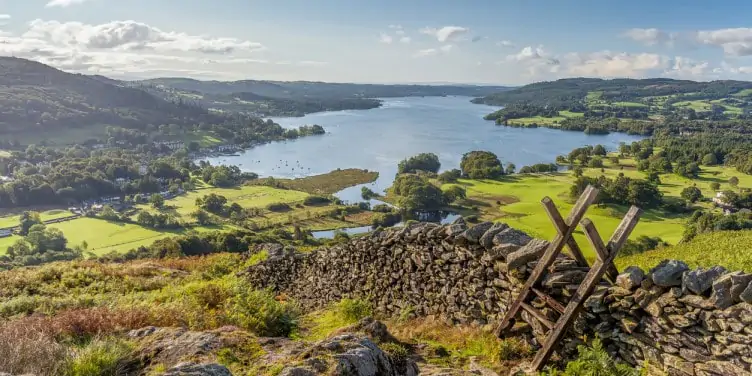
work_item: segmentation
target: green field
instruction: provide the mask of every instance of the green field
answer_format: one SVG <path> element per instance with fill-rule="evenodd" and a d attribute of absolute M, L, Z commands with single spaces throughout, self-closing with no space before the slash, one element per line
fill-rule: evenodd
<path fill-rule="evenodd" d="M 611 103 L 612 106 L 621 107 L 648 107 L 648 106 L 642 103 L 634 102 L 615 102 Z"/>
<path fill-rule="evenodd" d="M 530 117 L 513 119 L 509 119 L 507 124 L 512 124 L 527 125 L 531 124 L 546 125 L 551 125 L 556 124 L 566 119 L 566 117 L 562 116 L 550 117 L 536 116 L 534 117 Z"/>
<path fill-rule="evenodd" d="M 85 241 L 88 245 L 88 250 L 97 255 L 101 255 L 113 251 L 124 252 L 142 245 L 150 245 L 154 240 L 181 233 L 179 232 L 171 232 L 159 231 L 139 226 L 139 225 L 116 222 L 112 222 L 94 218 L 82 218 L 74 220 L 51 225 L 48 227 L 60 229 L 68 240 L 69 247 L 80 245 Z"/>
<path fill-rule="evenodd" d="M 683 107 L 690 108 L 694 110 L 699 112 L 710 111 L 712 107 L 710 103 L 700 100 L 693 100 L 691 101 L 685 101 L 677 102 L 672 105 L 675 107 Z"/>
<path fill-rule="evenodd" d="M 583 117 L 584 115 L 584 113 L 573 112 L 566 110 L 562 110 L 564 111 L 559 111 L 559 115 L 566 118 L 572 118 Z"/>
<path fill-rule="evenodd" d="M 350 169 L 339 169 L 323 174 L 293 179 L 274 179 L 276 186 L 291 190 L 295 190 L 317 195 L 330 195 L 352 186 L 374 182 L 379 176 L 378 172 L 370 171 L 362 169 L 348 168 Z M 265 185 L 269 183 L 270 178 L 263 178 L 252 181 L 250 184 L 257 185 Z"/>
<path fill-rule="evenodd" d="M 732 94 L 732 96 L 739 97 L 745 97 L 752 96 L 752 89 L 744 89 L 738 92 L 739 93 Z"/>
<path fill-rule="evenodd" d="M 41 212 L 40 217 L 42 221 L 50 220 L 72 216 L 73 214 L 66 210 L 48 210 L 50 211 Z M 10 216 L 0 217 L 0 228 L 4 228 L 16 226 L 19 224 L 20 218 L 19 214 Z"/>
<path fill-rule="evenodd" d="M 477 201 L 478 206 L 485 206 L 483 219 L 501 221 L 527 232 L 533 236 L 552 240 L 556 232 L 540 202 L 546 196 L 551 197 L 565 217 L 573 205 L 567 195 L 574 177 L 568 173 L 558 173 L 556 174 L 539 174 L 508 176 L 497 181 L 487 180 L 476 181 L 464 180 L 460 182 L 467 190 L 470 201 Z M 668 216 L 657 210 L 648 210 L 643 215 L 640 223 L 632 234 L 632 238 L 642 235 L 657 236 L 670 243 L 675 244 L 681 239 L 684 219 L 680 217 Z M 585 217 L 592 219 L 603 237 L 608 238 L 617 226 L 628 208 L 610 205 L 611 206 L 592 206 Z M 574 235 L 588 257 L 592 258 L 594 254 L 582 232 L 579 228 Z M 496 201 L 502 202 L 501 206 L 496 205 Z"/>
<path fill-rule="evenodd" d="M 631 265 L 636 265 L 646 270 L 651 267 L 666 259 L 679 259 L 684 261 L 692 267 L 708 267 L 720 265 L 732 270 L 742 270 L 746 272 L 752 271 L 752 254 L 748 250 L 752 240 L 752 230 L 743 231 L 727 231 L 702 234 L 688 242 L 674 246 L 616 259 L 620 270 Z"/>
<path fill-rule="evenodd" d="M 284 202 L 287 203 L 300 202 L 309 195 L 304 192 L 289 190 L 278 189 L 265 186 L 244 186 L 235 188 L 211 188 L 199 189 L 174 198 L 165 202 L 167 210 L 174 210 L 177 215 L 186 216 L 196 210 L 195 204 L 196 199 L 211 194 L 215 194 L 223 196 L 227 198 L 229 204 L 233 203 L 237 203 L 245 208 L 262 208 L 272 203 Z M 147 205 L 138 205 L 139 209 L 154 210 Z"/>

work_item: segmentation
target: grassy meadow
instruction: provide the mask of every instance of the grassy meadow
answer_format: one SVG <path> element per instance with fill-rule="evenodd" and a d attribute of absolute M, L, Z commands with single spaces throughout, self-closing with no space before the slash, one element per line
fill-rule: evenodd
<path fill-rule="evenodd" d="M 573 206 L 574 200 L 569 198 L 569 190 L 575 179 L 572 171 L 547 174 L 520 174 L 505 176 L 498 180 L 460 180 L 458 184 L 467 190 L 468 199 L 461 203 L 463 207 L 474 207 L 478 210 L 463 210 L 463 214 L 478 214 L 482 220 L 503 221 L 534 236 L 549 239 L 553 238 L 556 232 L 540 202 L 546 196 L 551 197 L 565 218 Z M 709 198 L 717 193 L 710 188 L 712 182 L 721 183 L 721 190 L 734 189 L 728 182 L 729 177 L 736 176 L 740 179 L 739 187 L 752 187 L 752 176 L 738 173 L 734 170 L 720 166 L 703 167 L 698 179 L 689 179 L 673 174 L 660 175 L 661 181 L 659 188 L 665 197 L 679 198 L 682 190 L 695 184 L 707 198 L 694 204 L 698 208 L 712 208 Z M 671 214 L 659 209 L 649 209 L 644 212 L 638 225 L 630 237 L 634 239 L 642 235 L 661 238 L 670 244 L 676 244 L 681 240 L 687 215 Z M 593 220 L 602 237 L 607 239 L 617 227 L 628 208 L 624 206 L 614 205 L 592 205 L 585 216 Z M 602 175 L 612 178 L 623 172 L 627 177 L 644 179 L 645 174 L 636 170 L 632 160 L 626 158 L 619 161 L 619 168 L 606 159 L 607 166 L 602 172 L 600 168 L 584 168 L 584 175 L 595 177 Z M 594 258 L 594 253 L 580 228 L 574 235 L 588 258 Z"/>

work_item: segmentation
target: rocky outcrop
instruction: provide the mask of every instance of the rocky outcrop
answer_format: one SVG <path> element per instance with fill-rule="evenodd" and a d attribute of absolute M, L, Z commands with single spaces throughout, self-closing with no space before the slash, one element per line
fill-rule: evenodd
<path fill-rule="evenodd" d="M 408 313 L 420 316 L 435 315 L 453 323 L 482 325 L 496 322 L 505 311 L 511 299 L 517 294 L 549 243 L 502 224 L 483 223 L 469 229 L 463 220 L 449 225 L 422 223 L 377 232 L 335 247 L 319 249 L 306 254 L 276 247 L 266 261 L 248 269 L 245 274 L 257 287 L 270 287 L 294 297 L 307 309 L 316 309 L 346 297 L 368 299 L 378 314 L 390 316 Z M 733 375 L 750 374 L 752 359 L 752 276 L 719 268 L 691 270 L 684 262 L 667 260 L 647 272 L 635 267 L 625 269 L 614 285 L 602 283 L 585 304 L 585 308 L 566 340 L 563 352 L 566 356 L 577 342 L 577 334 L 600 335 L 612 354 L 638 367 L 646 360 L 672 375 Z M 539 288 L 566 305 L 588 270 L 562 254 L 549 269 Z M 546 328 L 524 311 L 521 318 L 529 324 L 531 343 L 540 343 Z M 531 305 L 554 321 L 557 315 L 536 298 Z"/>

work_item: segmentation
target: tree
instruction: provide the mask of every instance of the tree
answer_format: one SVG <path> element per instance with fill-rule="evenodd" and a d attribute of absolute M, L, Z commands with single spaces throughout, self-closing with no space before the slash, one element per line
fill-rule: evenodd
<path fill-rule="evenodd" d="M 211 220 L 211 216 L 204 210 L 200 209 L 198 209 L 190 214 L 195 219 L 198 224 L 202 225 L 206 225 L 210 224 Z"/>
<path fill-rule="evenodd" d="M 137 217 L 137 222 L 142 225 L 148 227 L 154 227 L 155 223 L 154 218 L 150 213 L 145 211 L 140 211 Z"/>
<path fill-rule="evenodd" d="M 430 183 L 427 178 L 412 174 L 402 174 L 397 177 L 392 187 L 392 192 L 398 196 L 398 204 L 402 209 L 407 211 L 422 210 L 434 210 L 439 209 L 446 204 L 446 198 L 440 188 Z"/>
<path fill-rule="evenodd" d="M 437 173 L 441 165 L 438 156 L 432 153 L 422 153 L 401 161 L 398 165 L 398 173 L 414 173 L 418 171 L 424 171 Z"/>
<path fill-rule="evenodd" d="M 646 208 L 659 205 L 662 201 L 662 194 L 655 185 L 643 180 L 631 180 L 629 183 L 629 191 L 627 197 L 627 199 L 630 204 Z"/>
<path fill-rule="evenodd" d="M 453 170 L 448 170 L 443 172 L 438 175 L 438 180 L 443 183 L 453 183 L 457 181 L 461 176 L 462 172 L 458 169 L 451 169 Z"/>
<path fill-rule="evenodd" d="M 713 166 L 718 164 L 718 160 L 715 154 L 713 153 L 709 153 L 704 156 L 703 155 L 702 164 L 708 166 Z"/>
<path fill-rule="evenodd" d="M 734 187 L 737 187 L 739 183 L 739 181 L 738 177 L 734 176 L 730 178 L 729 179 L 728 181 L 730 185 Z"/>
<path fill-rule="evenodd" d="M 27 235 L 32 226 L 37 225 L 43 223 L 38 212 L 32 211 L 24 211 L 20 218 L 20 227 L 19 234 L 23 236 Z"/>
<path fill-rule="evenodd" d="M 472 151 L 463 155 L 460 165 L 463 175 L 470 177 L 472 179 L 494 179 L 503 175 L 503 168 L 501 162 L 495 154 L 487 151 Z"/>
<path fill-rule="evenodd" d="M 467 197 L 466 190 L 460 186 L 454 185 L 443 191 L 447 202 L 454 202 Z"/>
<path fill-rule="evenodd" d="M 703 197 L 702 192 L 698 188 L 694 186 L 690 186 L 683 189 L 681 193 L 681 197 L 692 203 L 694 203 L 701 199 Z"/>
<path fill-rule="evenodd" d="M 607 152 L 604 146 L 599 144 L 597 145 L 595 145 L 592 152 L 594 155 L 601 156 L 606 156 L 607 154 Z"/>
<path fill-rule="evenodd" d="M 227 202 L 226 197 L 212 193 L 211 194 L 203 196 L 203 198 L 196 199 L 196 205 L 204 209 L 209 212 L 217 214 L 221 213 L 225 210 L 225 206 Z"/>
<path fill-rule="evenodd" d="M 510 162 L 511 163 L 507 163 L 506 167 L 505 174 L 509 175 L 514 174 L 516 169 L 516 165 L 515 164 Z"/>
<path fill-rule="evenodd" d="M 373 198 L 378 196 L 376 193 L 369 188 L 364 186 L 364 187 L 361 188 L 361 197 L 365 200 L 369 200 Z"/>
<path fill-rule="evenodd" d="M 721 185 L 719 182 L 712 182 L 710 185 L 711 189 L 715 191 L 718 191 L 720 189 Z"/>
<path fill-rule="evenodd" d="M 154 194 L 150 197 L 149 201 L 153 208 L 160 209 L 164 207 L 165 201 L 163 196 L 159 194 Z"/>
<path fill-rule="evenodd" d="M 588 162 L 588 167 L 595 168 L 603 168 L 604 165 L 603 160 L 601 157 L 595 156 Z"/>

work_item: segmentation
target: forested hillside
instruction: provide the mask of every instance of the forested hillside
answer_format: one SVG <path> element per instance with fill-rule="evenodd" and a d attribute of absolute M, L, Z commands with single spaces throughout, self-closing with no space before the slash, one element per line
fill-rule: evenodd
<path fill-rule="evenodd" d="M 206 110 L 195 106 L 170 102 L 138 89 L 112 85 L 116 81 L 103 78 L 67 73 L 37 62 L 11 57 L 0 57 L 0 132 L 8 134 L 23 132 L 48 131 L 57 129 L 113 125 L 143 129 L 148 125 L 175 124 L 193 124 L 203 121 L 216 120 Z"/>
<path fill-rule="evenodd" d="M 350 98 L 354 97 L 367 98 L 390 97 L 455 95 L 460 96 L 482 96 L 510 89 L 502 86 L 444 85 L 388 85 L 368 84 L 334 83 L 299 81 L 292 82 L 247 80 L 226 82 L 218 81 L 202 81 L 185 78 L 159 78 L 139 82 L 145 85 L 152 85 L 163 86 L 181 90 L 194 91 L 209 94 L 220 94 L 227 95 L 242 92 L 248 92 L 267 97 L 292 99 L 311 98 Z"/>

